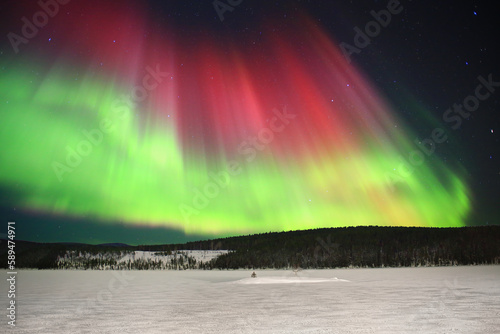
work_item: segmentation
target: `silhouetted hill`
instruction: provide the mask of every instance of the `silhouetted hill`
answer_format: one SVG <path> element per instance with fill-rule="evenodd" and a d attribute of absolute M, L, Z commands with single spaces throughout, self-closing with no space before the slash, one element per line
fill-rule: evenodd
<path fill-rule="evenodd" d="M 489 264 L 500 264 L 500 226 L 488 226 L 453 228 L 391 227 L 369 227 L 358 227 L 331 228 L 270 233 L 224 238 L 177 244 L 130 246 L 118 243 L 98 245 L 66 244 L 50 244 L 16 241 L 16 267 L 43 268 L 56 268 L 57 256 L 62 256 L 68 251 L 79 251 L 93 254 L 140 250 L 148 251 L 169 252 L 177 250 L 233 250 L 233 252 L 223 255 L 212 261 L 206 268 L 232 269 L 241 268 L 289 268 L 294 267 L 313 268 L 360 267 L 379 267 Z M 0 256 L 6 259 L 7 247 L 1 247 Z M 6 260 L 1 266 L 6 267 Z"/>
<path fill-rule="evenodd" d="M 106 243 L 104 244 L 99 244 L 96 246 L 105 247 L 127 247 L 125 248 L 132 247 L 130 245 L 122 243 Z"/>

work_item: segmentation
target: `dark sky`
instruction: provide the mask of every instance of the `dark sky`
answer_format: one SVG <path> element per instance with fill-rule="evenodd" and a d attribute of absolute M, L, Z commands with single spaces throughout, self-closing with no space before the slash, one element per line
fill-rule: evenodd
<path fill-rule="evenodd" d="M 403 12 L 392 15 L 391 20 L 360 52 L 351 54 L 351 61 L 392 105 L 398 117 L 410 124 L 414 134 L 419 139 L 429 138 L 433 129 L 439 127 L 446 131 L 449 139 L 436 147 L 435 158 L 455 169 L 458 163 L 465 169 L 464 178 L 470 190 L 471 210 L 466 220 L 466 226 L 500 224 L 499 206 L 500 198 L 500 74 L 498 36 L 500 25 L 493 1 L 410 1 L 399 1 Z M 172 38 L 196 52 L 198 44 L 203 43 L 207 37 L 221 49 L 237 46 L 247 50 L 263 48 L 262 36 L 277 31 L 287 32 L 290 26 L 296 28 L 307 17 L 324 29 L 336 46 L 343 42 L 354 46 L 355 26 L 365 30 L 365 25 L 374 19 L 370 12 L 384 10 L 390 1 L 254 1 L 246 0 L 222 13 L 223 21 L 211 1 L 154 1 L 138 2 L 146 10 L 151 31 L 163 33 L 166 39 Z M 2 221 L 16 221 L 18 229 L 17 239 L 46 242 L 62 241 L 95 243 L 114 242 L 141 244 L 180 242 L 207 238 L 207 235 L 195 234 L 186 235 L 183 231 L 173 228 L 151 227 L 135 227 L 116 220 L 104 223 L 92 215 L 76 218 L 50 212 L 23 209 L 16 188 L 9 183 L 9 174 L 0 180 L 0 212 Z M 0 46 L 0 66 L 4 70 L 26 55 L 44 54 L 44 48 L 35 42 L 27 45 L 24 55 L 15 56 L 6 34 L 17 30 L 21 24 L 20 18 L 33 12 L 36 1 L 26 1 L 20 5 L 13 0 L 0 4 L 2 42 Z M 491 94 L 454 129 L 451 122 L 444 122 L 443 115 L 455 104 L 463 104 L 467 96 L 474 95 L 480 76 L 498 83 L 491 86 Z M 51 18 L 43 30 L 56 34 L 68 23 L 58 16 Z M 79 1 L 73 0 L 66 6 L 78 14 Z M 123 5 L 132 9 L 139 5 L 127 0 Z M 4 162 L 12 156 L 0 155 L 0 165 Z M 0 97 L 0 106 L 9 97 L 3 93 Z M 45 31 L 33 40 L 46 38 Z M 124 27 L 130 28 L 130 22 L 123 22 Z M 427 111 L 424 117 L 420 111 L 421 107 Z M 104 10 L 114 8 L 103 4 Z M 9 142 L 3 142 L 3 147 L 9 147 Z M 81 13 L 88 14 L 88 8 Z M 118 14 L 109 11 L 110 16 Z M 6 89 L 0 86 L 0 93 Z"/>

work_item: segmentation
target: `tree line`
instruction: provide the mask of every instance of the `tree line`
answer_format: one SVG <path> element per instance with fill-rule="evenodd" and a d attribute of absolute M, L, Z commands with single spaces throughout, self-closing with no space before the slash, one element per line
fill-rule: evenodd
<path fill-rule="evenodd" d="M 222 246 L 230 245 L 236 248 L 236 252 L 220 256 L 215 261 L 214 268 L 312 268 L 377 267 L 441 266 L 452 265 L 500 264 L 500 226 L 449 228 L 385 227 L 375 227 L 369 226 L 311 230 L 282 233 L 269 233 L 264 235 L 243 237 L 234 245 L 235 240 L 220 241 Z"/>
<path fill-rule="evenodd" d="M 45 243 L 39 243 L 16 241 L 16 268 L 62 269 L 67 268 L 92 269 L 231 269 L 245 268 L 250 269 L 274 268 L 278 269 L 293 268 L 392 267 L 500 264 L 500 226 L 487 226 L 452 228 L 396 227 L 384 227 L 368 226 L 362 227 L 330 228 L 284 232 L 276 232 L 199 241 L 180 244 L 148 245 L 131 246 L 123 245 L 100 245 Z M 117 259 L 128 253 L 139 250 L 157 252 L 164 254 L 174 254 L 179 250 L 232 250 L 210 261 L 197 263 L 195 259 L 184 256 L 175 257 L 174 262 L 169 263 L 150 260 L 131 261 L 128 265 L 118 264 Z M 7 242 L 2 242 L 5 246 L 0 248 L 0 257 L 7 259 Z M 7 263 L 6 259 L 1 266 L 6 269 Z"/>

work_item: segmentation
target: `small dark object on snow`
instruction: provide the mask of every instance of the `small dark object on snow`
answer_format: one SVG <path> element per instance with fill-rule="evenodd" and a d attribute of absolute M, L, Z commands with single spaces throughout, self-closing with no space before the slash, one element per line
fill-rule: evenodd
<path fill-rule="evenodd" d="M 256 278 L 257 276 L 255 272 L 254 271 L 251 275 L 252 278 Z"/>

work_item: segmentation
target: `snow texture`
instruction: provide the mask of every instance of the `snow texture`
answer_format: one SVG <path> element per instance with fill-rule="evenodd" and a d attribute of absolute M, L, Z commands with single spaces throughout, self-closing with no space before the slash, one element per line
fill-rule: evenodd
<path fill-rule="evenodd" d="M 398 268 L 368 269 L 307 270 L 298 272 L 279 270 L 256 270 L 257 278 L 249 277 L 254 270 L 220 271 L 185 270 L 181 271 L 96 271 L 65 270 L 53 271 L 19 270 L 17 277 L 17 327 L 8 329 L 6 313 L 8 285 L 5 279 L 1 280 L 3 319 L 0 325 L 0 333 L 60 334 L 65 333 L 292 333 L 479 333 L 498 333 L 500 326 L 500 266 L 471 266 L 466 267 Z"/>
<path fill-rule="evenodd" d="M 95 254 L 78 251 L 67 251 L 63 257 L 58 258 L 58 269 L 88 269 L 90 260 L 97 260 L 96 269 L 104 270 L 111 269 L 133 269 L 138 267 L 146 269 L 157 269 L 162 270 L 175 269 L 202 269 L 204 264 L 208 263 L 219 256 L 231 252 L 228 250 L 177 250 L 172 252 L 138 251 L 102 252 Z M 102 263 L 109 262 L 110 259 L 114 260 L 114 264 L 99 264 L 100 259 Z"/>

